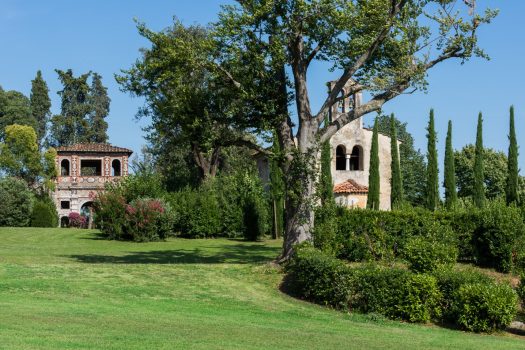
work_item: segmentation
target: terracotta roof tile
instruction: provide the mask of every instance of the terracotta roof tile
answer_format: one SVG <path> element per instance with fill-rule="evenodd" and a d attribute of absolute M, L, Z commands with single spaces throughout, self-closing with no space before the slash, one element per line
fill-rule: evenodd
<path fill-rule="evenodd" d="M 368 187 L 359 184 L 353 180 L 350 179 L 346 181 L 338 184 L 334 186 L 334 193 L 341 193 L 360 194 L 367 194 L 368 192 Z"/>
<path fill-rule="evenodd" d="M 113 146 L 114 145 L 103 143 L 78 143 L 73 145 L 67 146 L 60 146 L 56 148 L 57 152 L 91 152 L 112 153 L 126 153 L 130 155 L 134 152 L 129 149 Z"/>

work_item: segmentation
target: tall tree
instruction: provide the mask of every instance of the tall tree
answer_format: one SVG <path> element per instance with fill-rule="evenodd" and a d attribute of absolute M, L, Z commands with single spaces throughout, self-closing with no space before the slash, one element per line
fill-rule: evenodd
<path fill-rule="evenodd" d="M 450 15 L 456 4 L 450 1 L 429 0 L 358 1 L 340 0 L 285 0 L 281 1 L 238 1 L 237 6 L 224 6 L 218 21 L 213 27 L 213 38 L 218 49 L 214 55 L 197 55 L 200 45 L 185 45 L 185 56 L 200 58 L 190 62 L 196 67 L 206 66 L 216 72 L 222 73 L 223 80 L 216 83 L 228 82 L 231 94 L 240 99 L 238 113 L 230 113 L 235 124 L 249 127 L 253 130 L 276 128 L 285 160 L 282 165 L 286 180 L 286 235 L 281 260 L 289 259 L 295 244 L 311 238 L 314 221 L 313 208 L 316 176 L 308 176 L 314 169 L 318 169 L 318 151 L 320 143 L 327 141 L 342 127 L 365 114 L 379 110 L 385 103 L 409 89 L 426 87 L 427 71 L 442 62 L 454 58 L 464 61 L 473 56 L 486 56 L 478 46 L 476 33 L 479 26 L 490 21 L 497 13 L 489 10 L 483 15 L 473 14 L 471 20 Z M 318 111 L 313 111 L 307 84 L 309 69 L 314 61 L 325 61 L 338 72 L 338 77 L 330 92 Z M 341 98 L 351 96 L 362 90 L 369 90 L 370 99 L 345 110 L 326 127 L 322 127 L 324 116 Z M 289 83 L 297 111 L 295 121 L 287 113 L 276 113 L 268 99 L 272 100 L 276 91 L 282 91 L 283 81 Z M 209 117 L 216 121 L 221 116 L 213 114 Z M 287 101 L 286 84 L 282 98 Z M 173 61 L 172 69 L 180 64 Z M 215 95 L 208 95 L 212 101 Z"/>
<path fill-rule="evenodd" d="M 0 168 L 10 176 L 22 178 L 29 184 L 34 184 L 43 171 L 38 146 L 36 132 L 31 126 L 14 124 L 10 125 L 5 128 L 5 140 L 0 146 Z"/>
<path fill-rule="evenodd" d="M 51 120 L 50 137 L 50 144 L 53 146 L 61 146 L 84 142 L 88 142 L 89 126 L 88 117 L 91 111 L 91 107 L 89 101 L 89 96 L 90 88 L 87 80 L 91 74 L 91 72 L 75 77 L 72 70 L 68 69 L 68 71 L 56 70 L 63 87 L 58 93 L 61 98 L 61 114 L 53 116 Z"/>
<path fill-rule="evenodd" d="M 47 126 L 50 116 L 51 101 L 49 97 L 49 90 L 47 84 L 43 78 L 40 70 L 38 70 L 35 79 L 32 80 L 32 85 L 30 97 L 30 103 L 32 115 L 36 122 L 37 141 L 40 146 L 46 134 Z"/>
<path fill-rule="evenodd" d="M 514 106 L 510 106 L 509 137 L 508 162 L 507 174 L 506 189 L 506 200 L 507 204 L 518 203 L 519 199 L 518 194 L 518 180 L 519 176 L 518 159 L 518 148 L 515 129 L 514 116 Z"/>
<path fill-rule="evenodd" d="M 485 192 L 485 188 L 484 163 L 483 159 L 484 153 L 482 131 L 482 113 L 480 112 L 478 116 L 477 130 L 476 139 L 475 151 L 474 166 L 474 191 L 473 196 L 474 204 L 478 207 L 483 207 L 485 202 L 486 197 Z"/>
<path fill-rule="evenodd" d="M 108 123 L 105 120 L 109 113 L 110 109 L 110 103 L 111 101 L 107 93 L 107 88 L 102 83 L 102 78 L 98 73 L 93 73 L 91 85 L 89 93 L 89 103 L 91 107 L 91 112 L 89 116 L 89 131 L 87 136 L 88 142 L 101 143 L 106 143 L 108 139 L 107 131 L 108 127 Z"/>
<path fill-rule="evenodd" d="M 425 206 L 426 169 L 425 157 L 420 151 L 415 149 L 414 144 L 414 140 L 412 136 L 407 130 L 407 123 L 403 123 L 394 116 L 395 128 L 398 138 L 401 142 L 399 149 L 403 189 L 403 199 L 414 206 Z M 378 123 L 378 129 L 379 133 L 392 137 L 391 122 L 391 116 L 385 115 L 381 115 L 377 117 Z"/>
<path fill-rule="evenodd" d="M 426 195 L 426 207 L 430 210 L 436 210 L 439 206 L 440 202 L 438 172 L 438 157 L 436 145 L 437 140 L 435 128 L 434 115 L 434 110 L 431 108 L 427 132 L 428 130 L 427 139 L 428 144 L 427 147 L 427 172 Z"/>
<path fill-rule="evenodd" d="M 284 176 L 279 165 L 281 155 L 280 146 L 278 142 L 277 135 L 274 134 L 274 137 L 272 149 L 274 156 L 270 160 L 270 191 L 272 200 L 273 222 L 273 237 L 278 238 L 283 236 L 284 226 L 284 193 L 285 189 L 284 184 Z"/>
<path fill-rule="evenodd" d="M 398 144 L 397 131 L 394 114 L 392 114 L 390 119 L 390 123 L 391 155 L 391 207 L 394 209 L 398 207 L 402 204 L 404 200 L 403 195 L 403 191 L 402 176 L 400 167 L 399 150 Z"/>
<path fill-rule="evenodd" d="M 377 210 L 379 210 L 380 206 L 380 184 L 379 161 L 379 151 L 378 134 L 377 119 L 374 123 L 370 155 L 369 184 L 367 202 L 367 208 Z"/>
<path fill-rule="evenodd" d="M 37 127 L 36 120 L 32 117 L 30 101 L 25 95 L 17 91 L 12 90 L 10 91 L 4 91 L 0 86 L 0 141 L 5 135 L 5 128 L 10 125 L 15 125 L 13 124 L 32 126 L 36 131 Z"/>
<path fill-rule="evenodd" d="M 457 192 L 456 185 L 454 157 L 454 153 L 452 145 L 452 121 L 449 120 L 446 141 L 445 155 L 444 174 L 445 201 L 446 209 L 452 209 L 455 207 L 457 200 Z"/>

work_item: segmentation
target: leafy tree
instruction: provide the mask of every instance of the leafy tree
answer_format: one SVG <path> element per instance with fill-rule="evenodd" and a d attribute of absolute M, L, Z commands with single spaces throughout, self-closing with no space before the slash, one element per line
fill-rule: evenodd
<path fill-rule="evenodd" d="M 455 207 L 457 200 L 457 194 L 455 172 L 454 157 L 454 153 L 452 145 L 452 123 L 449 119 L 446 141 L 444 173 L 445 202 L 446 209 L 452 209 Z"/>
<path fill-rule="evenodd" d="M 107 88 L 102 85 L 102 78 L 98 73 L 93 73 L 91 85 L 89 93 L 89 103 L 91 108 L 91 112 L 89 116 L 89 131 L 87 136 L 88 142 L 101 143 L 106 143 L 108 139 L 107 132 L 108 124 L 105 120 L 109 113 L 111 100 L 107 94 Z"/>
<path fill-rule="evenodd" d="M 37 126 L 36 121 L 32 116 L 30 100 L 23 94 L 17 91 L 3 91 L 0 86 L 0 141 L 4 136 L 5 128 L 9 125 L 17 124 L 31 126 L 36 130 Z"/>
<path fill-rule="evenodd" d="M 37 140 L 39 147 L 42 143 L 42 141 L 46 134 L 47 126 L 50 116 L 51 101 L 49 97 L 49 90 L 47 84 L 43 78 L 40 70 L 38 70 L 35 79 L 32 80 L 32 85 L 30 97 L 30 104 L 32 115 L 36 123 Z"/>
<path fill-rule="evenodd" d="M 473 196 L 474 204 L 478 207 L 483 207 L 486 198 L 485 193 L 485 187 L 484 164 L 483 157 L 484 153 L 483 149 L 482 128 L 482 116 L 481 111 L 478 116 L 475 153 L 474 164 L 474 187 Z"/>
<path fill-rule="evenodd" d="M 91 74 L 91 72 L 75 77 L 72 70 L 70 69 L 66 71 L 56 70 L 56 71 L 63 86 L 62 90 L 58 92 L 61 98 L 61 114 L 53 116 L 51 120 L 50 141 L 50 146 L 61 146 L 84 142 L 88 142 L 89 128 L 88 117 L 91 111 L 91 107 L 89 101 L 89 85 L 87 80 Z"/>
<path fill-rule="evenodd" d="M 19 125 L 16 124 L 5 127 L 5 138 L 4 143 L 0 145 L 0 167 L 4 170 L 7 175 L 24 179 L 27 183 L 32 184 L 36 182 L 37 178 L 42 173 L 42 167 L 38 148 L 36 131 L 31 127 L 26 125 Z"/>
<path fill-rule="evenodd" d="M 390 119 L 390 123 L 391 155 L 391 207 L 395 208 L 402 204 L 404 200 L 403 195 L 403 191 L 402 176 L 400 167 L 399 152 L 398 144 L 397 131 L 394 114 L 392 114 Z"/>
<path fill-rule="evenodd" d="M 201 69 L 210 74 L 220 73 L 222 79 L 213 79 L 216 89 L 206 90 L 209 101 L 224 101 L 222 97 L 234 98 L 234 104 L 228 103 L 228 125 L 240 130 L 260 131 L 276 129 L 284 156 L 283 171 L 286 175 L 286 238 L 283 248 L 282 260 L 289 258 L 295 244 L 311 238 L 314 220 L 313 205 L 316 176 L 311 176 L 312 171 L 319 168 L 316 150 L 343 126 L 368 113 L 379 110 L 384 104 L 409 89 L 426 87 L 426 72 L 443 61 L 454 58 L 464 61 L 473 56 L 486 56 L 478 46 L 476 32 L 479 26 L 490 21 L 497 13 L 489 10 L 483 15 L 472 14 L 472 20 L 450 15 L 456 2 L 436 0 L 353 1 L 341 0 L 286 0 L 277 2 L 259 1 L 238 1 L 238 5 L 223 7 L 219 21 L 213 26 L 212 55 L 207 50 L 209 41 L 205 41 L 204 50 L 199 40 L 178 40 L 179 50 L 175 50 L 169 41 L 154 43 L 153 48 L 171 47 L 172 63 L 165 71 L 179 74 L 166 77 L 166 81 L 153 79 L 176 88 L 182 76 L 187 86 L 194 86 L 193 79 L 198 83 Z M 318 111 L 313 111 L 306 82 L 311 64 L 316 61 L 325 61 L 340 74 L 332 89 Z M 196 125 L 219 134 L 222 114 L 211 108 L 204 119 L 201 113 L 193 113 L 192 118 L 181 123 L 168 123 L 165 132 L 179 133 L 183 126 Z M 346 95 L 350 96 L 367 89 L 371 97 L 357 108 L 350 108 L 322 128 L 325 115 L 340 100 L 342 90 L 347 86 Z M 281 108 L 288 103 L 287 83 L 289 85 L 297 108 L 297 117 L 295 121 Z M 166 98 L 165 112 L 181 105 L 193 106 L 185 101 L 189 98 L 184 93 L 176 98 Z M 154 113 L 169 121 L 171 113 Z M 131 82 L 128 92 L 136 87 Z M 188 96 L 201 96 L 193 91 Z M 188 67 L 195 69 L 188 75 Z M 154 94 L 163 97 L 174 95 Z M 146 50 L 145 57 L 151 54 Z"/>
<path fill-rule="evenodd" d="M 414 140 L 412 136 L 407 130 L 407 123 L 403 123 L 394 117 L 395 127 L 398 138 L 401 142 L 399 146 L 400 166 L 402 175 L 402 179 L 404 200 L 415 206 L 422 206 L 425 204 L 426 166 L 424 156 L 419 150 L 415 150 L 414 145 Z M 377 117 L 378 125 L 378 131 L 383 134 L 392 137 L 391 122 L 391 117 L 386 115 L 380 115 Z"/>
<path fill-rule="evenodd" d="M 429 120 L 427 139 L 428 139 L 427 154 L 427 172 L 426 195 L 426 207 L 430 210 L 436 210 L 439 206 L 440 202 L 438 174 L 438 158 L 436 144 L 436 135 L 434 119 L 434 112 L 431 108 Z"/>
<path fill-rule="evenodd" d="M 515 129 L 514 120 L 514 108 L 512 105 L 510 108 L 510 117 L 509 138 L 508 161 L 507 173 L 506 190 L 506 200 L 507 204 L 516 203 L 519 201 L 518 192 L 518 180 L 519 176 L 518 159 L 518 148 Z"/>
<path fill-rule="evenodd" d="M 369 185 L 367 201 L 367 208 L 372 209 L 379 210 L 380 206 L 380 184 L 379 161 L 379 152 L 378 135 L 378 131 L 377 122 L 375 122 L 373 130 L 372 141 L 370 155 Z"/>

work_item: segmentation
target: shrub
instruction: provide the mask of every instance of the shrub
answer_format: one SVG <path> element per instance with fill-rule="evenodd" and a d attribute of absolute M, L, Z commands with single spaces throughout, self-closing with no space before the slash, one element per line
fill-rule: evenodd
<path fill-rule="evenodd" d="M 87 223 L 86 217 L 83 216 L 76 212 L 72 212 L 68 214 L 69 223 L 69 227 L 78 228 L 85 228 L 86 226 L 86 221 Z"/>
<path fill-rule="evenodd" d="M 29 225 L 31 217 L 31 213 L 33 201 L 33 196 L 25 181 L 14 178 L 5 178 L 0 180 L 0 226 L 24 227 Z"/>
<path fill-rule="evenodd" d="M 58 216 L 55 205 L 52 200 L 48 196 L 44 196 L 44 197 L 34 200 L 31 218 L 31 227 L 58 227 Z"/>
<path fill-rule="evenodd" d="M 330 203 L 326 203 L 325 205 L 316 209 L 315 216 L 315 225 L 313 233 L 313 245 L 318 249 L 330 255 L 336 255 L 340 249 L 336 238 L 337 226 L 337 220 L 338 212 L 342 210 L 334 204 Z"/>
<path fill-rule="evenodd" d="M 412 322 L 426 322 L 441 315 L 440 309 L 441 295 L 437 285 L 437 280 L 432 275 L 416 274 L 406 270 L 393 268 L 381 268 L 372 266 L 364 268 L 356 269 L 353 289 L 356 291 L 351 303 L 352 307 L 362 312 L 368 313 L 372 312 L 382 314 L 390 318 L 406 320 Z"/>
<path fill-rule="evenodd" d="M 469 269 L 460 271 L 446 268 L 446 269 L 441 268 L 433 272 L 433 274 L 437 279 L 438 286 L 443 296 L 441 305 L 443 320 L 447 322 L 453 322 L 455 323 L 458 318 L 458 312 L 455 308 L 454 301 L 457 293 L 462 285 L 475 283 L 488 284 L 493 283 L 493 280 L 488 276 L 474 269 Z"/>
<path fill-rule="evenodd" d="M 126 206 L 126 223 L 125 230 L 127 235 L 131 237 L 134 241 L 144 242 L 167 238 L 172 231 L 173 227 L 173 223 L 170 211 L 166 204 L 157 199 L 136 199 Z"/>
<path fill-rule="evenodd" d="M 408 263 L 411 270 L 415 272 L 431 272 L 439 268 L 451 266 L 457 261 L 458 251 L 452 232 L 429 232 L 428 236 L 416 237 L 412 237 L 408 239 L 403 250 L 403 254 Z M 451 231 L 445 225 L 439 229 Z"/>
<path fill-rule="evenodd" d="M 512 207 L 507 207 L 503 201 L 496 201 L 488 204 L 482 211 L 479 218 L 480 222 L 473 234 L 473 241 L 475 254 L 477 262 L 480 266 L 491 267 L 502 272 L 511 272 L 515 267 L 515 258 L 519 252 L 525 250 L 522 244 L 525 233 L 525 226 L 519 209 Z"/>
<path fill-rule="evenodd" d="M 109 239 L 114 239 L 118 240 L 122 239 L 126 239 L 125 235 L 126 217 L 126 202 L 124 197 L 118 192 L 110 190 L 98 194 L 94 201 L 93 207 L 95 212 L 94 221 L 96 225 L 103 233 L 107 234 Z"/>
<path fill-rule="evenodd" d="M 525 305 L 525 273 L 522 272 L 520 275 L 520 282 L 518 286 L 517 287 L 517 293 L 521 301 L 522 305 Z"/>
<path fill-rule="evenodd" d="M 462 285 L 458 291 L 454 302 L 458 317 L 456 322 L 464 329 L 476 332 L 490 332 L 505 329 L 515 317 L 517 310 L 517 297 L 515 292 L 508 285 L 498 284 L 473 283 Z"/>

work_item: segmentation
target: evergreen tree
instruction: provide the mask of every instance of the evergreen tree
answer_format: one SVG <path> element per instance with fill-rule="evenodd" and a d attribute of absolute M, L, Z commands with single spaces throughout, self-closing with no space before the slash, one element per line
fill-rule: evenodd
<path fill-rule="evenodd" d="M 98 73 L 93 73 L 89 98 L 89 102 L 91 106 L 91 112 L 89 118 L 89 126 L 88 141 L 98 143 L 106 143 L 108 139 L 107 132 L 108 124 L 105 120 L 109 113 L 110 107 L 110 99 L 107 94 L 107 88 L 102 85 L 102 78 Z"/>
<path fill-rule="evenodd" d="M 49 97 L 49 90 L 40 70 L 38 70 L 35 78 L 32 82 L 32 85 L 30 97 L 30 103 L 32 115 L 36 122 L 37 141 L 39 146 L 42 144 L 42 140 L 46 134 L 46 130 L 50 115 L 51 101 Z"/>
<path fill-rule="evenodd" d="M 390 123 L 391 155 L 391 206 L 393 210 L 400 205 L 403 201 L 403 188 L 402 177 L 400 165 L 398 142 L 396 126 L 394 114 L 392 114 L 390 119 Z"/>
<path fill-rule="evenodd" d="M 457 195 L 455 173 L 454 153 L 452 145 L 452 123 L 449 119 L 446 141 L 444 172 L 445 203 L 446 209 L 452 209 L 455 207 L 457 200 Z"/>
<path fill-rule="evenodd" d="M 438 170 L 438 159 L 436 145 L 436 136 L 434 120 L 434 112 L 431 108 L 430 113 L 427 138 L 428 142 L 427 151 L 427 173 L 426 196 L 426 205 L 429 210 L 435 210 L 438 208 L 440 201 L 439 193 Z"/>
<path fill-rule="evenodd" d="M 506 188 L 506 198 L 507 204 L 516 203 L 519 201 L 518 192 L 518 177 L 519 179 L 518 171 L 519 173 L 518 164 L 518 148 L 515 129 L 514 118 L 514 106 L 510 106 L 510 118 L 509 139 L 508 160 Z"/>
<path fill-rule="evenodd" d="M 319 194 L 321 202 L 321 205 L 331 204 L 334 200 L 333 191 L 333 183 L 331 173 L 331 147 L 329 141 L 325 141 L 321 147 L 321 172 L 319 182 Z"/>
<path fill-rule="evenodd" d="M 276 238 L 283 237 L 284 227 L 284 176 L 279 165 L 279 158 L 281 155 L 281 150 L 276 133 L 274 132 L 273 144 L 272 148 L 274 155 L 270 160 L 270 182 L 271 186 L 270 191 L 272 199 L 273 223 L 273 237 Z"/>
<path fill-rule="evenodd" d="M 31 126 L 35 131 L 37 127 L 36 120 L 32 117 L 30 100 L 23 94 L 17 91 L 12 90 L 10 91 L 4 91 L 0 86 L 0 141 L 5 137 L 5 128 L 10 125 L 14 125 L 14 124 Z"/>
<path fill-rule="evenodd" d="M 380 206 L 380 184 L 379 161 L 378 129 L 377 118 L 374 123 L 371 148 L 370 159 L 369 182 L 368 194 L 367 203 L 367 208 L 377 210 L 379 210 Z"/>
<path fill-rule="evenodd" d="M 474 169 L 474 191 L 473 196 L 474 204 L 478 207 L 483 207 L 485 202 L 484 171 L 484 164 L 483 159 L 484 151 L 483 147 L 482 130 L 482 114 L 480 111 L 478 118 L 477 130 L 475 150 Z"/>

